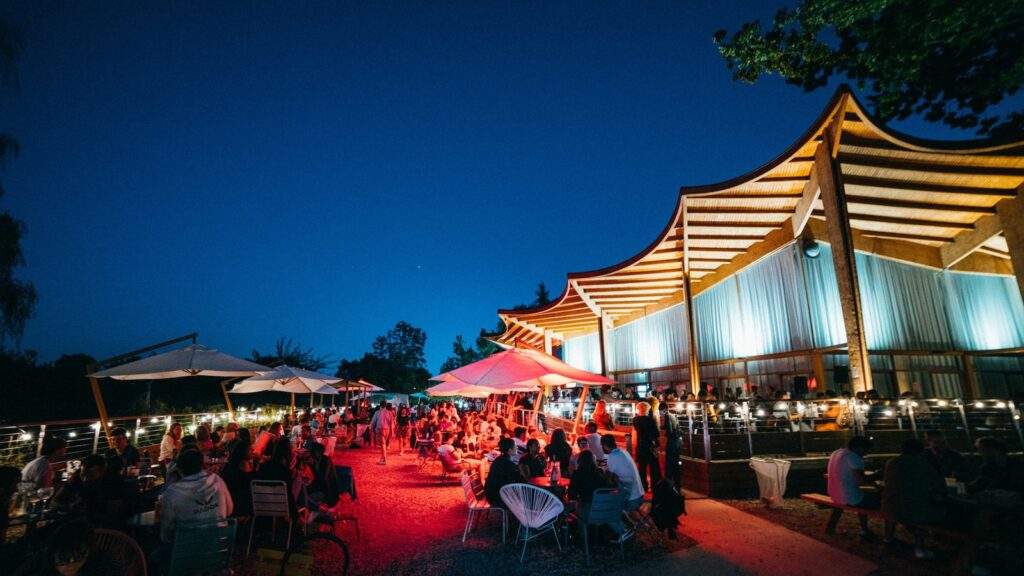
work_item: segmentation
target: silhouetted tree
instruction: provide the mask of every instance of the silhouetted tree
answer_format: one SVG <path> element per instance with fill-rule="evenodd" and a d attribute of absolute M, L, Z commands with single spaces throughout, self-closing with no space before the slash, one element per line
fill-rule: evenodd
<path fill-rule="evenodd" d="M 336 376 L 351 380 L 363 378 L 390 391 L 411 393 L 423 390 L 429 383 L 430 373 L 425 367 L 426 362 L 424 350 L 427 336 L 424 331 L 404 321 L 400 321 L 384 335 L 376 337 L 372 345 L 372 350 L 356 360 L 341 360 Z"/>
<path fill-rule="evenodd" d="M 24 224 L 4 210 L 0 215 L 0 350 L 4 347 L 8 338 L 14 340 L 17 345 L 24 330 L 25 324 L 32 316 L 37 299 L 35 287 L 29 282 L 20 281 L 14 277 L 14 269 L 24 264 L 21 240 L 24 234 Z M 0 87 L 12 88 L 16 82 L 15 62 L 20 50 L 20 35 L 5 22 L 0 19 Z M 10 158 L 17 155 L 18 147 L 16 140 L 10 134 L 0 133 L 0 166 L 4 165 Z M 4 188 L 0 185 L 0 197 Z"/>
<path fill-rule="evenodd" d="M 315 354 L 312 349 L 304 349 L 290 339 L 282 337 L 276 341 L 274 353 L 268 354 L 263 354 L 254 349 L 251 354 L 251 361 L 268 366 L 274 366 L 284 364 L 313 371 L 320 371 L 330 363 L 329 357 Z"/>
<path fill-rule="evenodd" d="M 754 82 L 763 74 L 780 74 L 787 82 L 811 91 L 826 85 L 834 74 L 846 78 L 862 90 L 870 90 L 868 98 L 880 120 L 904 119 L 913 114 L 923 114 L 927 120 L 995 136 L 1017 134 L 1024 131 L 1024 111 L 985 115 L 986 110 L 1018 91 L 1024 81 L 1024 3 L 1020 0 L 976 0 L 969 2 L 951 2 L 947 0 L 802 0 L 795 9 L 780 9 L 766 30 L 759 21 L 747 22 L 731 37 L 722 29 L 713 38 L 737 81 Z"/>

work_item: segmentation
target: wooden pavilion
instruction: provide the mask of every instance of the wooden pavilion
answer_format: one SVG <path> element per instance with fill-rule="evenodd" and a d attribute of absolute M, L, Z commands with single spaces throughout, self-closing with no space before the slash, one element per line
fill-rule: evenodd
<path fill-rule="evenodd" d="M 684 310 L 692 310 L 695 298 L 786 246 L 828 245 L 841 314 L 840 343 L 746 357 L 747 361 L 801 353 L 811 358 L 812 374 L 824 382 L 822 353 L 848 354 L 848 375 L 854 391 L 874 388 L 856 252 L 929 269 L 1016 278 L 1017 291 L 1009 297 L 1017 299 L 1024 290 L 1024 138 L 1014 141 L 935 142 L 917 139 L 881 126 L 870 117 L 848 88 L 839 89 L 821 115 L 797 141 L 774 160 L 746 174 L 720 183 L 682 188 L 669 223 L 646 249 L 624 262 L 597 270 L 569 274 L 563 293 L 548 305 L 524 310 L 498 310 L 507 330 L 496 339 L 503 344 L 529 346 L 550 351 L 572 339 L 597 334 L 601 372 L 615 375 L 611 365 L 613 329 L 682 303 Z M 964 349 L 955 345 L 899 350 L 900 354 L 945 354 L 960 359 L 964 397 L 978 394 L 971 361 L 977 354 L 1021 355 L 1024 345 L 1019 338 L 999 350 Z M 704 360 L 697 344 L 704 342 L 693 314 L 685 313 L 685 339 L 691 343 L 677 365 L 646 368 L 682 368 L 693 392 L 701 387 L 703 366 L 745 360 L 739 357 Z M 1007 314 L 1015 318 L 1017 334 L 1023 333 L 1014 302 Z M 893 352 L 871 349 L 871 355 Z"/>

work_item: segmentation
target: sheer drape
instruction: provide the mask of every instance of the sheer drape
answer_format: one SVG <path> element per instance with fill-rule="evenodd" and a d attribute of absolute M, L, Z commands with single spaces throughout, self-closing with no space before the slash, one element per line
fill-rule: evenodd
<path fill-rule="evenodd" d="M 736 343 L 743 331 L 739 313 L 739 300 L 737 288 L 736 277 L 732 276 L 700 294 L 694 298 L 695 315 L 698 347 L 697 352 L 700 360 L 716 360 L 732 358 L 740 355 L 736 349 Z"/>
<path fill-rule="evenodd" d="M 601 362 L 599 336 L 597 332 L 587 335 L 568 338 L 564 341 L 562 349 L 563 361 L 575 367 L 594 373 L 601 373 Z"/>
<path fill-rule="evenodd" d="M 946 272 L 942 279 L 951 329 L 957 348 L 965 350 L 990 350 L 1024 346 L 1024 307 L 1015 278 L 1000 276 Z"/>
<path fill-rule="evenodd" d="M 806 289 L 806 296 L 809 300 L 810 320 L 816 348 L 824 348 L 846 343 L 846 336 L 831 250 L 828 245 L 820 244 L 820 251 L 817 258 L 809 258 L 800 253 L 801 263 Z"/>
<path fill-rule="evenodd" d="M 612 363 L 615 370 L 643 369 L 685 364 L 688 358 L 688 349 L 685 308 L 681 303 L 677 305 L 655 312 L 627 324 L 614 328 L 611 333 Z"/>
<path fill-rule="evenodd" d="M 799 253 L 795 245 L 791 245 L 765 258 L 737 274 L 742 328 L 735 349 L 742 356 L 758 355 L 813 348 L 811 329 L 808 317 L 808 304 L 799 269 Z"/>
<path fill-rule="evenodd" d="M 939 280 L 940 271 L 898 262 L 866 254 L 856 253 L 856 261 L 866 337 L 870 350 L 951 349 L 952 342 L 946 317 L 945 304 Z"/>

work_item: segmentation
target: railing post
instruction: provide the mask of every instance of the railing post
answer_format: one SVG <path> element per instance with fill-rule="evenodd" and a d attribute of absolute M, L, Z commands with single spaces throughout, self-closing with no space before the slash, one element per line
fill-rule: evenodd
<path fill-rule="evenodd" d="M 1015 404 L 1012 400 L 1008 400 L 1007 405 L 1010 412 L 1011 418 L 1021 444 L 1022 448 L 1024 448 L 1024 434 L 1021 427 L 1020 420 L 1021 415 L 1016 408 Z"/>
<path fill-rule="evenodd" d="M 806 454 L 805 439 L 803 428 L 803 410 L 804 406 L 802 401 L 797 401 L 795 405 L 797 409 L 797 427 L 800 450 L 801 454 Z"/>
<path fill-rule="evenodd" d="M 908 405 L 908 414 L 912 432 L 914 439 L 918 437 L 915 414 L 914 409 L 915 402 L 912 400 L 908 400 L 907 407 Z"/>
<path fill-rule="evenodd" d="M 973 442 L 971 433 L 969 423 L 966 416 L 964 402 L 957 400 L 956 402 L 961 418 L 964 427 L 964 431 L 967 438 L 968 443 L 973 452 Z"/>
<path fill-rule="evenodd" d="M 133 436 L 136 448 L 140 447 L 139 434 L 138 430 L 141 426 L 141 418 L 136 418 L 135 423 L 135 427 L 133 431 Z"/>
<path fill-rule="evenodd" d="M 92 448 L 92 453 L 95 454 L 98 450 L 98 446 L 100 434 L 102 427 L 102 422 L 97 422 L 95 426 L 93 447 Z"/>
<path fill-rule="evenodd" d="M 703 417 L 703 438 L 705 458 L 707 462 L 711 462 L 711 444 L 709 427 L 710 423 L 709 419 L 709 415 L 706 402 L 701 402 Z"/>
<path fill-rule="evenodd" d="M 751 458 L 753 457 L 753 448 L 752 435 L 750 423 L 750 408 L 748 402 L 743 402 L 743 410 L 748 441 L 748 451 Z"/>
<path fill-rule="evenodd" d="M 46 424 L 42 424 L 39 431 L 36 456 L 37 458 L 42 455 L 42 451 L 47 428 Z"/>

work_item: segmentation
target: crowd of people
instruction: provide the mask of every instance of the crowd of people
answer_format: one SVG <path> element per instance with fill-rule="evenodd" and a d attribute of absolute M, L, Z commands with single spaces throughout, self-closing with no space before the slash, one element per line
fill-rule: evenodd
<path fill-rule="evenodd" d="M 926 527 L 943 526 L 955 531 L 969 531 L 980 537 L 982 532 L 1012 534 L 1024 508 L 1024 464 L 1009 458 L 1007 444 L 993 437 L 980 438 L 975 442 L 980 461 L 973 466 L 958 452 L 950 448 L 940 430 L 929 430 L 924 435 L 924 441 L 913 438 L 904 441 L 899 455 L 888 460 L 881 471 L 872 473 L 865 461 L 873 442 L 865 436 L 853 436 L 845 447 L 831 453 L 827 467 L 828 494 L 834 504 L 867 510 L 880 509 L 885 519 L 883 541 L 890 546 L 895 544 L 895 530 L 898 523 L 904 526 L 912 533 L 915 557 L 928 560 L 935 553 L 925 547 Z M 862 540 L 875 541 L 879 537 L 869 529 L 867 514 L 858 514 Z M 834 533 L 841 510 L 835 510 L 826 530 Z"/>

